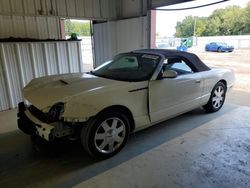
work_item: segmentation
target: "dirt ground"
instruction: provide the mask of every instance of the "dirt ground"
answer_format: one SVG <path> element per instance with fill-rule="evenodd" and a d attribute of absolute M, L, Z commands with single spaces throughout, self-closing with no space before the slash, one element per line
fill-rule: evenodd
<path fill-rule="evenodd" d="M 212 67 L 216 67 L 227 68 L 232 69 L 235 73 L 236 81 L 233 90 L 237 90 L 246 92 L 250 92 L 250 49 L 243 49 L 233 51 L 235 52 L 229 53 L 208 52 L 192 49 L 194 50 L 189 50 L 192 52 L 198 55 L 208 66 Z"/>

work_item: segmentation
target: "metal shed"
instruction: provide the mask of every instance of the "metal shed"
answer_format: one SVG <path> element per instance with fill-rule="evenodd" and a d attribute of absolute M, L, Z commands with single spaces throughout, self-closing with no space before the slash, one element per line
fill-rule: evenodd
<path fill-rule="evenodd" d="M 11 37 L 18 38 L 55 39 L 61 39 L 61 29 L 60 20 L 63 18 L 71 18 L 95 20 L 95 24 L 93 24 L 94 52 L 95 61 L 94 66 L 98 66 L 118 53 L 143 48 L 148 48 L 150 45 L 150 28 L 151 8 L 176 3 L 184 1 L 160 0 L 62 0 L 0 0 L 0 38 L 7 38 Z M 58 42 L 43 42 L 21 43 L 14 42 L 10 43 L 0 43 L 0 110 L 5 110 L 11 108 L 15 108 L 18 102 L 22 100 L 21 89 L 33 78 L 53 74 L 73 72 L 82 72 L 83 70 L 81 63 L 82 59 L 80 52 L 80 45 L 76 42 Z"/>

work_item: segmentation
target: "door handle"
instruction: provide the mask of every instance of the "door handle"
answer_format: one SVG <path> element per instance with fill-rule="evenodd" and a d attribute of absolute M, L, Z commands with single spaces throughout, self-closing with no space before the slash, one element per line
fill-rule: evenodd
<path fill-rule="evenodd" d="M 196 80 L 195 83 L 201 83 L 201 80 Z"/>

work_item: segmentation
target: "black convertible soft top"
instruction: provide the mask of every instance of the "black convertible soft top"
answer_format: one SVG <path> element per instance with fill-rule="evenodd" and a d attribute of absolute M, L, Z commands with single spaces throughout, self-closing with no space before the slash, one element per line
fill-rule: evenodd
<path fill-rule="evenodd" d="M 138 52 L 142 53 L 143 52 L 151 54 L 155 54 L 155 53 L 163 55 L 166 59 L 169 58 L 183 58 L 188 65 L 194 68 L 197 72 L 206 71 L 210 70 L 210 68 L 202 62 L 198 56 L 194 54 L 193 53 L 180 51 L 167 49 L 143 49 L 139 50 L 131 51 L 134 53 Z"/>

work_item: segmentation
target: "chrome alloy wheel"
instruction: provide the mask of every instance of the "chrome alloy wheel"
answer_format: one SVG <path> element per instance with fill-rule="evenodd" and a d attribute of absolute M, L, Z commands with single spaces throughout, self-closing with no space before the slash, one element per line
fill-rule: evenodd
<path fill-rule="evenodd" d="M 221 107 L 224 101 L 225 93 L 224 88 L 222 86 L 218 86 L 214 91 L 212 99 L 212 104 L 215 109 L 217 109 Z"/>
<path fill-rule="evenodd" d="M 95 147 L 102 153 L 106 153 L 107 154 L 111 153 L 115 151 L 120 147 L 124 140 L 126 133 L 126 128 L 124 122 L 120 119 L 116 117 L 112 117 L 103 121 L 99 126 L 96 131 L 94 138 Z"/>

